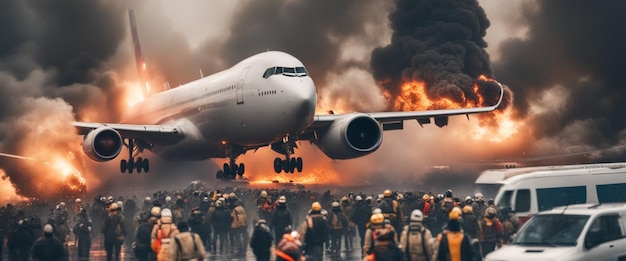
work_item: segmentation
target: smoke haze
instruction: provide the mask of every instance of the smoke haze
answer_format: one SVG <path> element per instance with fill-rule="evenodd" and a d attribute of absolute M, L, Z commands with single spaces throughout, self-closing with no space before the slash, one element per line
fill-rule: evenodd
<path fill-rule="evenodd" d="M 402 131 L 385 133 L 385 141 L 378 152 L 360 159 L 332 162 L 316 149 L 304 144 L 295 155 L 305 158 L 305 168 L 323 166 L 343 184 L 358 179 L 380 184 L 382 174 L 393 173 L 397 179 L 419 181 L 432 164 L 449 164 L 459 159 L 533 154 L 564 153 L 610 147 L 622 143 L 626 136 L 620 74 L 625 58 L 626 35 L 617 29 L 626 24 L 622 15 L 626 7 L 619 1 L 592 2 L 580 1 L 518 1 L 513 4 L 472 1 L 340 1 L 239 1 L 235 2 L 191 1 L 180 3 L 165 1 L 26 1 L 8 0 L 0 5 L 0 152 L 46 158 L 38 150 L 50 144 L 58 154 L 74 153 L 91 190 L 111 190 L 134 184 L 152 188 L 172 185 L 171 173 L 180 174 L 179 186 L 195 179 L 211 180 L 223 160 L 170 164 L 147 152 L 153 165 L 150 175 L 120 175 L 118 159 L 105 163 L 96 163 L 83 159 L 79 137 L 74 135 L 70 122 L 74 120 L 106 122 L 118 121 L 127 102 L 135 97 L 128 93 L 136 78 L 128 25 L 127 8 L 135 9 L 141 42 L 155 88 L 159 89 L 166 80 L 173 87 L 198 78 L 200 68 L 205 75 L 224 69 L 253 54 L 267 50 L 285 51 L 297 57 L 306 65 L 318 88 L 318 108 L 320 112 L 378 111 L 393 108 L 393 99 L 401 94 L 401 83 L 408 80 L 425 81 L 430 99 L 446 98 L 478 106 L 479 100 L 471 86 L 480 84 L 479 94 L 487 97 L 483 104 L 493 104 L 497 90 L 492 83 L 476 80 L 482 73 L 510 87 L 503 107 L 513 111 L 516 132 L 500 142 L 482 140 L 477 127 L 503 123 L 491 114 L 465 119 L 451 118 L 449 126 L 441 129 L 428 125 L 422 129 L 413 122 Z M 42 175 L 36 172 L 21 173 L 23 168 L 14 160 L 1 160 L 0 165 L 5 174 L 1 186 L 10 181 L 20 195 L 31 196 L 39 191 L 31 182 Z M 278 155 L 269 151 L 243 155 L 239 160 L 248 163 L 248 173 L 272 172 L 271 160 Z M 501 42 L 486 42 L 494 27 L 500 28 L 496 33 L 512 31 L 516 34 L 500 36 Z M 623 151 L 597 154 L 599 160 L 623 160 Z M 508 6 L 523 7 L 522 11 L 508 11 L 506 17 L 483 10 L 504 10 Z"/>

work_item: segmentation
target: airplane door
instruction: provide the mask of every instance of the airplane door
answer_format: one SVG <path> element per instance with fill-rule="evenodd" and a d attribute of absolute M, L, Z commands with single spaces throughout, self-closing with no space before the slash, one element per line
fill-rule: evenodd
<path fill-rule="evenodd" d="M 236 91 L 237 100 L 237 104 L 242 104 L 244 103 L 243 96 L 243 90 L 245 79 L 250 68 L 250 66 L 244 68 L 240 75 L 240 77 L 237 84 Z"/>

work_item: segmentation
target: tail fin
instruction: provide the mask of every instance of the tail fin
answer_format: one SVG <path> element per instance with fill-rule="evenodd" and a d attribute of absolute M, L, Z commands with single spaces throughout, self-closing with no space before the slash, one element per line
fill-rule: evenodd
<path fill-rule="evenodd" d="M 151 93 L 150 86 L 147 73 L 145 60 L 142 52 L 138 34 L 137 29 L 136 21 L 133 9 L 129 9 L 129 18 L 135 57 L 137 71 L 142 88 L 142 91 L 145 97 Z"/>

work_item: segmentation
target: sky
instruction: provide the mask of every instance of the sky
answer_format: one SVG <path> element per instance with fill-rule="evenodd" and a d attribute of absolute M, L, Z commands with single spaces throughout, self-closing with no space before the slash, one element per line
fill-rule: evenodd
<path fill-rule="evenodd" d="M 165 187 L 213 176 L 224 159 L 171 164 L 148 152 L 153 164 L 151 175 L 120 175 L 118 159 L 105 163 L 95 163 L 83 157 L 80 145 L 81 137 L 74 135 L 71 121 L 119 122 L 126 105 L 139 95 L 132 90 L 137 80 L 128 25 L 127 8 L 135 9 L 141 42 L 153 83 L 168 83 L 173 87 L 198 78 L 224 69 L 251 55 L 268 50 L 285 51 L 299 58 L 306 66 L 318 89 L 318 112 L 377 111 L 412 108 L 395 102 L 404 94 L 403 83 L 424 80 L 430 100 L 450 99 L 464 106 L 487 105 L 497 96 L 493 83 L 477 80 L 480 74 L 497 80 L 506 86 L 506 99 L 497 113 L 451 119 L 445 128 L 406 122 L 404 131 L 385 132 L 383 144 L 377 152 L 359 159 L 340 161 L 329 160 L 316 148 L 304 142 L 297 151 L 315 176 L 338 183 L 356 180 L 372 184 L 392 172 L 397 179 L 417 180 L 433 165 L 481 159 L 532 157 L 610 148 L 623 144 L 626 134 L 621 70 L 626 67 L 626 34 L 620 29 L 626 22 L 623 16 L 626 6 L 622 1 L 477 1 L 473 0 L 321 1 L 199 1 L 83 1 L 65 0 L 51 2 L 4 0 L 0 9 L 0 151 L 46 160 L 54 154 L 77 162 L 90 188 L 111 190 L 132 184 L 146 184 Z M 35 195 L 52 175 L 6 159 L 0 161 L 4 174 L 2 187 L 12 185 L 19 195 Z M 273 175 L 272 160 L 279 155 L 267 149 L 240 157 L 250 175 Z M 593 154 L 597 161 L 623 160 L 623 151 L 615 149 Z M 181 173 L 185 178 L 171 181 L 172 172 Z M 480 86 L 478 93 L 473 91 L 474 83 Z M 164 84 L 153 84 L 158 90 Z"/>

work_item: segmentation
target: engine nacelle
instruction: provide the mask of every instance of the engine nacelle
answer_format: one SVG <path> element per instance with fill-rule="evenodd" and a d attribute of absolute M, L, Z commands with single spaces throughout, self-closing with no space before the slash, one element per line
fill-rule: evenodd
<path fill-rule="evenodd" d="M 360 113 L 346 115 L 334 121 L 324 133 L 318 133 L 318 138 L 315 143 L 327 156 L 333 159 L 349 159 L 364 156 L 377 150 L 382 142 L 382 130 L 378 122 L 369 115 Z"/>
<path fill-rule="evenodd" d="M 82 145 L 84 153 L 91 159 L 98 162 L 108 161 L 117 157 L 123 146 L 123 140 L 120 134 L 114 129 L 107 127 L 100 127 L 88 133 L 85 137 Z"/>

